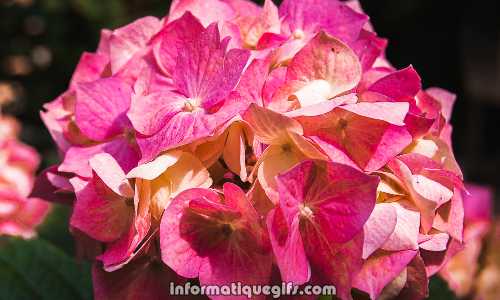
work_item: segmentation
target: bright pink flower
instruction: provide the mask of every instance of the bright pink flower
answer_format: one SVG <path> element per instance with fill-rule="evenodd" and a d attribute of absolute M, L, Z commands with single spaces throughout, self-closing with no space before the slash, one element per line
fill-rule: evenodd
<path fill-rule="evenodd" d="M 283 281 L 299 284 L 307 282 L 311 276 L 311 272 L 322 274 L 322 280 L 335 284 L 340 297 L 345 298 L 350 294 L 351 282 L 361 263 L 362 249 L 362 228 L 373 209 L 378 179 L 364 174 L 350 167 L 339 164 L 316 161 L 306 161 L 279 176 L 277 180 L 280 193 L 280 205 L 268 215 L 267 222 L 275 255 Z"/>
<path fill-rule="evenodd" d="M 244 284 L 268 284 L 271 274 L 272 256 L 268 239 L 257 212 L 240 188 L 227 182 L 223 187 L 224 199 L 214 191 L 206 189 L 192 189 L 179 194 L 165 211 L 160 228 L 162 260 L 178 274 L 184 277 L 191 278 L 199 277 L 201 285 L 222 285 L 237 282 Z M 214 297 L 212 299 L 221 299 L 225 297 Z M 235 295 L 234 299 L 241 299 Z"/>
<path fill-rule="evenodd" d="M 24 144 L 17 140 L 20 126 L 14 118 L 6 117 L 0 114 L 0 226 L 0 235 L 8 235 L 19 236 L 25 238 L 33 238 L 36 234 L 35 228 L 43 222 L 50 209 L 50 205 L 38 198 L 29 196 L 34 183 L 34 173 L 38 167 L 40 160 L 37 152 L 32 148 Z"/>

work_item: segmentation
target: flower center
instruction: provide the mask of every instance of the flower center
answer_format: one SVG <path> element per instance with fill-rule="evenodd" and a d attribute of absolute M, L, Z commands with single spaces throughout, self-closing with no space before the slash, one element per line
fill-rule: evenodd
<path fill-rule="evenodd" d="M 303 204 L 302 203 L 299 207 L 300 214 L 305 217 L 307 218 L 311 218 L 313 215 L 313 211 L 307 206 Z"/>
<path fill-rule="evenodd" d="M 306 36 L 305 35 L 304 31 L 300 29 L 296 29 L 292 34 L 293 38 L 296 39 L 302 39 Z"/>

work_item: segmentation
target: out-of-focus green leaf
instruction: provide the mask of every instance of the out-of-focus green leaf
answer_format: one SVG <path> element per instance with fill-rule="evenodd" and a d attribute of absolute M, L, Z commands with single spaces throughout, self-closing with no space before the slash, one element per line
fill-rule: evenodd
<path fill-rule="evenodd" d="M 51 299 L 65 300 L 92 299 L 90 268 L 88 264 L 81 263 L 77 263 L 70 257 L 44 240 L 36 239 L 27 241 L 15 238 L 2 238 L 0 241 L 0 292 L 0 299 L 14 299 L 18 300 L 27 299 Z"/>
<path fill-rule="evenodd" d="M 450 290 L 446 282 L 439 277 L 438 276 L 434 276 L 430 279 L 429 288 L 429 300 L 453 300 L 457 299 L 457 298 L 454 293 Z"/>
<path fill-rule="evenodd" d="M 65 205 L 54 204 L 52 210 L 45 220 L 43 224 L 37 228 L 39 237 L 57 247 L 65 252 L 70 256 L 74 256 L 75 251 L 74 248 L 74 241 L 69 231 L 69 221 L 71 210 L 71 208 Z"/>

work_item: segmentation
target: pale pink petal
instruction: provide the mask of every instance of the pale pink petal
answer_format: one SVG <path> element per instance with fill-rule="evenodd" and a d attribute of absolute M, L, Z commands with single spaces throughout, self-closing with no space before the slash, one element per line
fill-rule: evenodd
<path fill-rule="evenodd" d="M 446 233 L 435 233 L 437 234 L 424 235 L 425 239 L 424 241 L 419 243 L 419 247 L 422 249 L 430 251 L 444 251 L 447 249 L 447 245 L 450 238 L 450 236 Z"/>
<path fill-rule="evenodd" d="M 372 213 L 363 227 L 364 233 L 363 255 L 363 259 L 367 259 L 370 255 L 382 246 L 391 235 L 395 229 L 397 224 L 397 213 L 395 207 L 388 203 L 379 203 L 376 204 Z"/>
<path fill-rule="evenodd" d="M 394 232 L 391 235 L 381 248 L 388 251 L 413 250 L 418 250 L 418 236 L 420 224 L 420 216 L 418 211 L 415 211 L 405 207 L 407 205 L 400 203 L 396 202 L 390 204 L 396 209 L 397 217 L 397 221 Z"/>
<path fill-rule="evenodd" d="M 244 113 L 243 118 L 252 128 L 257 139 L 262 142 L 268 144 L 279 144 L 288 138 L 287 132 L 294 132 L 298 134 L 302 134 L 302 128 L 298 122 L 281 114 L 272 111 L 258 106 L 254 104 L 251 104 L 247 111 Z"/>
<path fill-rule="evenodd" d="M 134 193 L 132 187 L 128 181 L 126 177 L 124 172 L 113 157 L 107 153 L 101 153 L 94 156 L 88 161 L 92 169 L 96 174 L 107 186 L 109 188 L 118 195 L 124 197 L 129 198 L 133 197 Z"/>
<path fill-rule="evenodd" d="M 171 151 L 167 153 L 159 156 L 154 160 L 148 163 L 142 164 L 133 169 L 127 174 L 127 178 L 140 178 L 148 180 L 152 180 L 158 177 L 168 168 L 172 166 L 177 163 L 182 153 L 181 151 Z"/>
<path fill-rule="evenodd" d="M 230 20 L 235 17 L 235 13 L 231 6 L 227 4 L 222 1 L 216 0 L 173 0 L 170 8 L 169 17 L 169 21 L 171 21 L 179 18 L 185 14 L 185 12 L 190 12 L 196 17 L 200 20 L 203 26 L 207 26 L 212 23 L 215 22 L 227 20 Z"/>
<path fill-rule="evenodd" d="M 300 51 L 295 56 L 290 63 L 287 73 L 286 81 L 301 81 L 301 89 L 294 93 L 302 107 L 316 103 L 313 101 L 327 100 L 352 89 L 356 86 L 361 78 L 361 66 L 355 53 L 347 46 L 338 40 L 329 36 L 326 33 L 322 32 L 317 35 Z"/>

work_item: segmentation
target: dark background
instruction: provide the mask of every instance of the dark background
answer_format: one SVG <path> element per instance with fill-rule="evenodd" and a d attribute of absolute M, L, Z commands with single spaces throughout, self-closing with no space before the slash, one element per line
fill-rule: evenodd
<path fill-rule="evenodd" d="M 500 21 L 497 1 L 375 0 L 361 0 L 379 35 L 390 39 L 387 55 L 390 61 L 399 69 L 412 63 L 421 76 L 425 87 L 438 86 L 459 94 L 453 117 L 454 132 L 453 136 L 456 155 L 468 181 L 489 185 L 498 191 L 500 187 L 500 65 Z M 17 101 L 6 108 L 7 112 L 17 116 L 23 123 L 22 139 L 38 149 L 42 155 L 44 166 L 57 162 L 57 153 L 49 135 L 39 117 L 39 111 L 44 103 L 50 101 L 65 90 L 73 70 L 82 51 L 92 51 L 96 48 L 101 28 L 116 28 L 144 15 L 165 16 L 171 1 L 156 0 L 0 0 L 0 101 L 12 90 Z M 51 241 L 70 253 L 74 250 L 66 226 L 55 226 L 67 222 L 68 209 L 57 208 L 58 214 L 54 213 L 40 232 L 41 237 Z M 450 293 L 444 289 L 442 282 L 432 281 L 431 286 L 435 300 L 449 297 Z"/>

